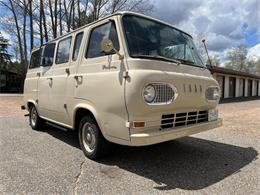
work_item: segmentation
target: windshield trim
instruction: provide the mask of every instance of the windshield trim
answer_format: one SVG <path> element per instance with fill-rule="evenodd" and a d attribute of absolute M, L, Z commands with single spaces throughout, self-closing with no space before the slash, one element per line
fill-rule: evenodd
<path fill-rule="evenodd" d="M 131 57 L 136 58 L 140 58 L 149 59 L 153 59 L 161 61 L 172 62 L 177 64 L 177 65 L 181 64 L 181 61 L 180 61 L 176 59 L 171 59 L 166 57 L 153 55 L 134 55 Z"/>
<path fill-rule="evenodd" d="M 159 24 L 165 25 L 176 30 L 181 32 L 188 36 L 193 40 L 193 37 L 189 34 L 188 33 L 181 30 L 165 22 L 149 17 L 144 16 L 144 15 L 129 13 L 123 13 L 121 16 L 120 20 L 122 31 L 123 31 L 124 41 L 125 42 L 128 55 L 132 58 L 147 59 L 149 58 L 147 57 L 141 57 L 135 56 L 131 54 L 128 41 L 126 35 L 125 28 L 123 22 L 123 17 L 128 16 L 134 16 L 142 18 L 153 21 L 154 22 L 161 23 Z M 194 64 L 189 63 L 185 63 L 185 62 L 178 59 L 170 59 L 170 57 L 168 62 L 173 61 L 170 63 L 175 63 L 174 60 L 179 61 L 181 61 L 181 63 L 179 64 L 191 66 L 194 67 L 196 67 L 204 69 L 208 69 L 207 68 L 204 62 L 203 64 L 203 62 L 201 58 L 200 60 L 203 65 L 199 65 L 194 63 Z M 162 61 L 166 61 L 167 60 L 158 59 L 160 58 L 156 59 L 154 57 L 154 60 Z M 150 59 L 151 61 L 153 57 L 151 57 Z"/>

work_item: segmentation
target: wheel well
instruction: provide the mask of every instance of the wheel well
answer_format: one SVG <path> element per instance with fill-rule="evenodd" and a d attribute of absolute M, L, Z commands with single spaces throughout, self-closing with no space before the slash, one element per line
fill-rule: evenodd
<path fill-rule="evenodd" d="M 35 105 L 31 102 L 29 102 L 27 103 L 28 109 L 29 111 L 31 107 Z"/>
<path fill-rule="evenodd" d="M 78 108 L 80 109 L 77 109 L 74 120 L 74 129 L 77 130 L 78 130 L 80 121 L 82 118 L 82 117 L 87 116 L 88 116 L 92 117 L 95 121 L 98 126 L 96 119 L 95 118 L 95 117 L 92 112 L 87 109 L 83 108 Z"/>

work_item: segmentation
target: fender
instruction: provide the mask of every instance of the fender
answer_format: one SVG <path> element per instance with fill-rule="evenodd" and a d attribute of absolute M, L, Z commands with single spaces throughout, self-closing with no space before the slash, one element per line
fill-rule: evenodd
<path fill-rule="evenodd" d="M 97 111 L 94 105 L 90 102 L 85 102 L 87 103 L 80 103 L 75 106 L 73 110 L 73 117 L 72 126 L 74 127 L 77 125 L 75 124 L 76 118 L 76 114 L 79 108 L 80 109 L 85 109 L 91 112 L 95 118 L 96 121 L 103 135 L 105 134 L 103 126 Z"/>

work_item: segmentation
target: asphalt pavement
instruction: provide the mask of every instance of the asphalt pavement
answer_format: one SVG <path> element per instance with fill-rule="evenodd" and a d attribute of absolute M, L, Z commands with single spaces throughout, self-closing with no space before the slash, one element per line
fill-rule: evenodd
<path fill-rule="evenodd" d="M 110 154 L 101 160 L 93 161 L 85 158 L 79 147 L 77 139 L 77 133 L 69 131 L 65 132 L 48 126 L 42 131 L 33 131 L 28 124 L 28 117 L 24 117 L 22 112 L 18 111 L 19 98 L 0 97 L 0 194 L 181 194 L 260 194 L 260 162 L 259 158 L 260 144 L 260 101 L 254 101 L 224 104 L 219 105 L 220 115 L 224 121 L 223 127 L 172 141 L 151 146 L 141 147 L 132 147 L 118 146 L 114 147 Z"/>

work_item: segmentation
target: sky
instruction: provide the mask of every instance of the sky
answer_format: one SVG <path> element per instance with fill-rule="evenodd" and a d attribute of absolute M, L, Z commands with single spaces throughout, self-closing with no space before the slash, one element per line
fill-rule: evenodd
<path fill-rule="evenodd" d="M 154 10 L 151 14 L 152 16 L 167 22 L 187 32 L 192 35 L 195 41 L 199 41 L 202 37 L 206 37 L 206 42 L 210 55 L 218 55 L 223 63 L 225 61 L 227 52 L 239 45 L 244 45 L 249 49 L 248 57 L 251 59 L 255 59 L 260 56 L 260 0 L 151 0 L 154 5 Z"/>

